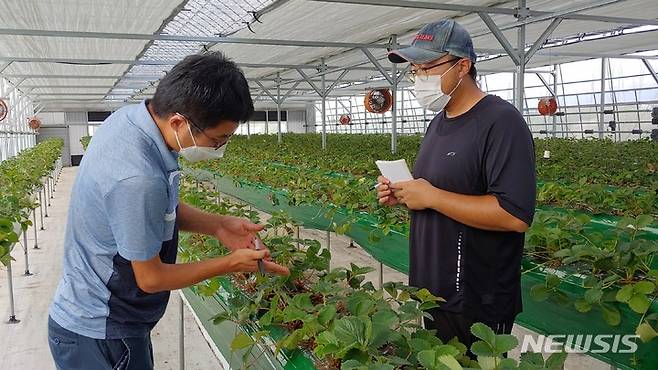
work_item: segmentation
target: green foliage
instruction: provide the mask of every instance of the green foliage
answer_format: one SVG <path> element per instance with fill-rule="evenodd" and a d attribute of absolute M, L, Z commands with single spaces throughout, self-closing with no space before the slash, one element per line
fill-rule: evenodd
<path fill-rule="evenodd" d="M 86 150 L 91 140 L 92 136 L 83 136 L 82 138 L 81 136 L 80 142 L 82 145 L 84 150 Z"/>
<path fill-rule="evenodd" d="M 419 323 L 427 315 L 426 310 L 436 307 L 444 300 L 433 295 L 428 290 L 414 288 L 402 283 L 390 282 L 381 290 L 375 289 L 364 277 L 374 269 L 351 264 L 348 268 L 335 268 L 328 272 L 329 251 L 321 248 L 318 241 L 295 238 L 295 224 L 287 214 L 278 212 L 266 222 L 267 231 L 261 232 L 261 238 L 271 251 L 273 260 L 291 267 L 290 277 L 263 276 L 259 274 L 235 274 L 227 278 L 211 279 L 195 287 L 198 294 L 215 295 L 227 300 L 229 309 L 213 318 L 215 325 L 230 319 L 245 329 L 236 333 L 231 343 L 232 350 L 248 350 L 259 345 L 266 345 L 272 332 L 284 330 L 284 335 L 275 339 L 276 352 L 303 348 L 325 368 L 356 369 L 460 369 L 479 365 L 465 356 L 466 347 L 457 341 L 442 343 L 433 332 L 422 328 Z M 204 210 L 234 215 L 244 212 L 244 207 L 226 199 L 218 199 L 217 194 L 201 185 L 198 189 L 184 180 L 181 185 L 181 198 Z M 199 235 L 183 234 L 180 245 L 180 256 L 183 261 L 192 261 L 224 255 L 228 252 L 213 238 Z M 484 332 L 498 355 L 515 347 L 517 343 L 508 336 L 491 335 L 479 324 L 472 329 L 478 333 Z M 251 220 L 259 222 L 256 214 Z"/>
<path fill-rule="evenodd" d="M 12 246 L 19 240 L 14 228 L 15 223 L 24 231 L 32 224 L 29 218 L 31 210 L 39 206 L 33 199 L 33 194 L 42 186 L 41 179 L 51 173 L 54 168 L 56 159 L 60 156 L 63 143 L 62 139 L 50 139 L 23 151 L 16 156 L 0 163 L 0 263 L 6 266 L 12 259 L 10 255 Z"/>

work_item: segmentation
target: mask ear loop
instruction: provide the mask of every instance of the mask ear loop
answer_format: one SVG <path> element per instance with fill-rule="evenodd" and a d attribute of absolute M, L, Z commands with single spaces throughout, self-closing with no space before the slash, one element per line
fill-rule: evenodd
<path fill-rule="evenodd" d="M 176 131 L 174 131 L 175 137 L 176 140 L 178 145 L 179 145 L 179 150 L 182 150 L 183 149 L 181 144 L 180 143 L 179 138 Z"/>
<path fill-rule="evenodd" d="M 462 76 L 456 85 L 449 94 L 447 94 L 445 95 L 451 96 L 456 90 L 460 85 L 463 80 L 463 78 Z M 448 72 L 456 65 L 461 61 L 461 59 L 454 64 L 447 70 L 441 76 L 441 78 Z"/>
<path fill-rule="evenodd" d="M 190 124 L 191 123 L 187 122 L 188 126 L 188 131 L 191 137 L 195 147 L 198 146 L 195 141 L 194 136 L 191 130 Z"/>

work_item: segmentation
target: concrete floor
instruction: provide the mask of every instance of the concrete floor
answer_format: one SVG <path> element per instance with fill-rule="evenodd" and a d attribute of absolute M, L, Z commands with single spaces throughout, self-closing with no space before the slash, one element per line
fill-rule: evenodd
<path fill-rule="evenodd" d="M 31 249 L 34 244 L 33 229 L 28 229 L 28 238 L 30 269 L 34 276 L 23 276 L 25 259 L 20 245 L 15 246 L 12 256 L 17 260 L 13 262 L 14 292 L 16 303 L 16 317 L 22 322 L 13 325 L 5 324 L 9 314 L 7 275 L 4 267 L 0 273 L 0 336 L 5 344 L 0 347 L 0 369 L 35 370 L 47 370 L 54 369 L 47 342 L 47 310 L 60 277 L 65 223 L 70 191 L 78 168 L 64 168 L 49 209 L 49 217 L 44 219 L 46 229 L 38 233 L 39 250 Z M 179 333 L 180 299 L 178 293 L 173 293 L 166 314 L 152 332 L 156 369 L 179 369 Z M 185 311 L 185 369 L 222 369 L 221 365 L 204 339 L 194 317 L 186 306 Z M 378 262 L 360 248 L 349 248 L 349 238 L 331 233 L 332 266 L 347 266 L 351 263 L 363 266 L 379 266 Z M 565 370 L 608 369 L 609 365 L 582 354 L 569 354 Z M 317 239 L 325 246 L 327 232 L 302 228 L 300 237 Z M 395 281 L 408 282 L 405 275 L 384 266 L 384 281 Z M 537 334 L 515 325 L 512 333 L 519 338 L 527 334 Z M 367 279 L 377 286 L 379 279 L 379 271 L 367 274 Z M 270 215 L 261 212 L 261 220 L 265 221 Z M 512 352 L 511 356 L 518 359 L 518 350 Z"/>
<path fill-rule="evenodd" d="M 28 230 L 29 259 L 32 276 L 23 276 L 25 261 L 22 246 L 16 245 L 11 255 L 17 260 L 12 263 L 16 316 L 20 323 L 11 325 L 6 323 L 9 316 L 9 305 L 6 268 L 0 268 L 0 337 L 3 343 L 0 347 L 0 370 L 48 370 L 55 369 L 49 350 L 47 338 L 47 328 L 48 308 L 61 275 L 64 233 L 70 193 L 77 171 L 77 167 L 64 168 L 49 208 L 49 217 L 44 219 L 45 230 L 38 232 L 39 250 L 32 249 L 34 244 L 33 229 Z M 177 292 L 173 292 L 165 315 L 152 332 L 152 337 L 156 369 L 180 369 L 179 356 L 179 337 L 180 297 Z M 185 368 L 194 370 L 221 369 L 220 363 L 205 340 L 192 314 L 185 308 Z"/>

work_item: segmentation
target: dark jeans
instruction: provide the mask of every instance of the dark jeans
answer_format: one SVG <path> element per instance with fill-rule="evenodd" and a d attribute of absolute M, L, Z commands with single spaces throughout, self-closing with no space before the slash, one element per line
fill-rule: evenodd
<path fill-rule="evenodd" d="M 150 335 L 139 338 L 110 339 L 102 340 L 89 338 L 75 333 L 63 328 L 49 317 L 48 328 L 49 346 L 55 363 L 58 370 L 146 370 L 153 369 L 153 353 Z"/>
<path fill-rule="evenodd" d="M 429 330 L 437 330 L 436 334 L 442 342 L 446 343 L 455 337 L 468 348 L 467 355 L 474 360 L 478 359 L 470 350 L 471 345 L 480 339 L 471 334 L 470 328 L 476 321 L 463 314 L 444 311 L 437 309 L 433 309 L 428 312 L 432 315 L 433 319 L 424 318 L 425 328 Z M 494 323 L 482 322 L 488 326 L 497 334 L 511 334 L 514 319 L 509 321 Z"/>

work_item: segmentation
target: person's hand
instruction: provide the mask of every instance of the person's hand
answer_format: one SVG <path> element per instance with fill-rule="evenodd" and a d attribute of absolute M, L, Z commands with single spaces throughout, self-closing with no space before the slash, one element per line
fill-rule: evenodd
<path fill-rule="evenodd" d="M 263 230 L 264 226 L 255 224 L 246 219 L 230 216 L 223 216 L 220 224 L 218 225 L 214 235 L 222 244 L 232 251 L 244 248 L 254 248 L 254 240 L 257 236 L 257 232 Z"/>
<path fill-rule="evenodd" d="M 410 210 L 422 210 L 430 207 L 434 188 L 427 180 L 420 178 L 413 180 L 390 184 L 393 193 L 399 202 L 405 204 Z"/>
<path fill-rule="evenodd" d="M 269 250 L 265 249 L 258 250 L 246 249 L 237 249 L 231 253 L 228 257 L 230 260 L 230 266 L 229 268 L 231 272 L 254 272 L 258 271 L 258 261 L 262 259 L 264 264 L 265 270 L 272 273 L 286 276 L 290 274 L 290 272 L 288 268 L 275 263 L 269 260 L 270 256 Z"/>
<path fill-rule="evenodd" d="M 394 206 L 400 203 L 390 188 L 390 181 L 383 176 L 379 176 L 377 181 L 379 185 L 376 190 L 377 190 L 377 195 L 379 203 L 385 206 Z"/>

